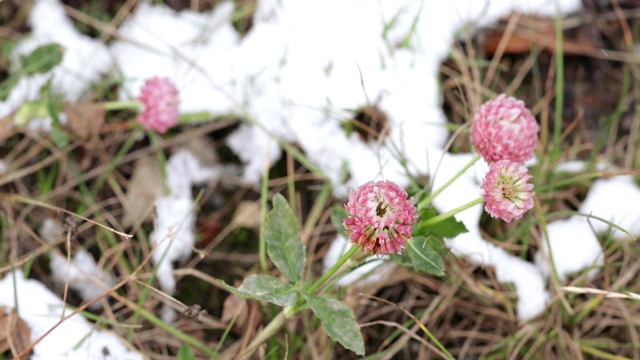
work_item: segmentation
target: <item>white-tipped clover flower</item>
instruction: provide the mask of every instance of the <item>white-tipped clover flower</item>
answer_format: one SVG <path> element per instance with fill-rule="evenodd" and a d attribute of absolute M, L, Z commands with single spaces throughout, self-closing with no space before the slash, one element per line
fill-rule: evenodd
<path fill-rule="evenodd" d="M 175 85 L 167 78 L 154 77 L 145 81 L 141 89 L 141 93 L 138 99 L 144 107 L 136 120 L 148 130 L 156 131 L 160 133 L 164 133 L 169 129 L 177 124 L 179 117 L 179 109 L 178 111 L 179 100 L 178 91 Z"/>
<path fill-rule="evenodd" d="M 507 160 L 503 160 L 489 164 L 490 168 L 481 186 L 484 192 L 483 197 L 485 204 L 485 209 L 492 217 L 501 219 L 507 222 L 520 218 L 529 210 L 533 207 L 534 185 L 527 182 L 532 177 L 528 173 L 527 169 L 518 163 Z"/>
<path fill-rule="evenodd" d="M 392 181 L 380 181 L 374 182 L 370 181 L 360 186 L 355 192 L 350 190 L 349 201 L 344 207 L 349 215 L 343 222 L 351 242 L 358 245 L 364 251 L 374 255 L 381 255 L 401 252 L 407 239 L 411 239 L 413 227 L 418 218 L 417 210 L 413 198 L 407 199 L 407 193 Z"/>
<path fill-rule="evenodd" d="M 487 101 L 477 111 L 471 125 L 470 131 L 475 150 L 489 163 L 504 160 L 509 160 L 514 162 L 523 163 L 532 157 L 536 147 L 538 139 L 539 126 L 534 117 L 521 100 L 501 94 L 497 98 Z"/>

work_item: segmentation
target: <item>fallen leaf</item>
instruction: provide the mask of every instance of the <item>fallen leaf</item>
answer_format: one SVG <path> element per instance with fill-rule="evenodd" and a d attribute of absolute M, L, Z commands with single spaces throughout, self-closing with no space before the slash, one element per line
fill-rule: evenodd
<path fill-rule="evenodd" d="M 7 311 L 6 307 L 0 307 L 0 354 L 12 349 L 17 353 L 19 353 L 26 349 L 31 344 L 30 339 L 30 328 L 16 313 L 14 309 Z"/>
<path fill-rule="evenodd" d="M 84 139 L 95 138 L 99 133 L 105 121 L 105 111 L 103 103 L 83 103 L 75 104 L 66 102 L 62 104 L 63 110 L 67 115 L 68 119 L 68 123 L 71 128 L 80 138 Z"/>
<path fill-rule="evenodd" d="M 214 144 L 212 140 L 205 136 L 201 136 L 199 137 L 191 138 L 187 144 L 186 143 L 186 148 L 191 151 L 200 162 L 201 166 L 205 167 L 209 167 L 217 165 L 219 161 L 215 148 Z"/>
<path fill-rule="evenodd" d="M 262 321 L 261 313 L 256 302 L 245 299 L 233 293 L 230 293 L 223 303 L 223 309 L 220 321 L 225 324 L 229 324 L 235 317 L 235 321 L 232 328 L 235 333 L 247 335 L 247 331 L 258 328 Z M 236 287 L 239 285 L 239 282 L 234 282 Z"/>
<path fill-rule="evenodd" d="M 234 214 L 234 221 L 238 226 L 256 230 L 260 229 L 260 203 L 256 201 L 242 201 L 237 205 L 236 210 Z"/>
<path fill-rule="evenodd" d="M 248 316 L 248 305 L 247 300 L 235 294 L 230 293 L 228 297 L 224 301 L 222 314 L 221 321 L 228 324 L 235 317 L 236 319 L 234 325 L 242 328 L 246 324 Z"/>
<path fill-rule="evenodd" d="M 151 156 L 138 159 L 134 166 L 134 171 L 126 193 L 126 200 L 124 204 L 124 210 L 123 225 L 128 227 L 134 224 L 148 220 L 152 212 L 156 199 L 163 195 L 164 191 L 164 184 L 162 172 L 155 156 Z"/>
<path fill-rule="evenodd" d="M 1 118 L 0 119 L 0 142 L 1 142 L 13 135 L 12 131 L 14 126 L 13 119 L 15 112 L 13 112 Z"/>
<path fill-rule="evenodd" d="M 493 30 L 488 32 L 484 40 L 483 48 L 486 55 L 490 56 L 494 55 L 500 45 L 504 41 L 504 54 L 518 54 L 529 53 L 536 48 L 540 48 L 550 52 L 555 52 L 557 43 L 556 40 L 555 19 L 540 18 L 531 16 L 520 16 L 512 32 L 500 30 Z M 584 55 L 592 53 L 596 50 L 595 45 L 591 39 L 587 37 L 578 37 L 572 38 L 566 35 L 561 39 L 563 53 L 569 55 Z"/>

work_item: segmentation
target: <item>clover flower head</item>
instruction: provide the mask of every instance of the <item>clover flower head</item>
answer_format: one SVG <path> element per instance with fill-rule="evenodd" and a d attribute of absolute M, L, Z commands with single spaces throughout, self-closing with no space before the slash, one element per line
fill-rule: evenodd
<path fill-rule="evenodd" d="M 488 172 L 481 186 L 484 192 L 483 197 L 485 204 L 485 209 L 492 217 L 501 219 L 507 222 L 520 218 L 529 210 L 533 207 L 534 185 L 527 182 L 532 177 L 528 173 L 527 169 L 518 163 L 507 160 L 502 160 L 490 164 Z"/>
<path fill-rule="evenodd" d="M 370 181 L 357 188 L 355 192 L 350 190 L 349 200 L 345 207 L 349 216 L 345 218 L 343 224 L 352 243 L 359 245 L 362 250 L 373 255 L 382 255 L 392 253 L 400 254 L 405 244 L 406 240 L 411 239 L 413 226 L 419 218 L 413 197 L 407 199 L 407 193 L 395 183 L 391 181 L 380 181 L 374 182 Z"/>
<path fill-rule="evenodd" d="M 179 117 L 179 113 L 178 106 L 179 102 L 178 91 L 172 81 L 167 78 L 155 77 L 146 80 L 141 89 L 141 93 L 138 99 L 144 106 L 143 110 L 138 116 L 137 121 L 143 125 L 146 129 L 164 133 L 170 128 L 177 124 Z"/>
<path fill-rule="evenodd" d="M 534 117 L 521 100 L 501 94 L 497 97 L 484 103 L 477 111 L 471 125 L 471 139 L 474 145 L 474 149 L 489 163 L 502 160 L 509 160 L 520 163 L 527 161 L 532 157 L 535 150 L 538 138 L 539 127 Z"/>

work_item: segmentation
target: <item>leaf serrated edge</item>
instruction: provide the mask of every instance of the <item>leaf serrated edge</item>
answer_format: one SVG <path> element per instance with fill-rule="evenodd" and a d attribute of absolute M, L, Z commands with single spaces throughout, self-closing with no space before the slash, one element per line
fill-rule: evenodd
<path fill-rule="evenodd" d="M 364 339 L 360 331 L 360 343 L 356 344 L 349 344 L 342 341 L 344 339 L 337 338 L 330 332 L 325 324 L 325 319 L 321 315 L 317 313 L 315 308 L 311 304 L 309 300 L 311 298 L 321 299 L 334 302 L 338 304 L 342 307 L 349 312 L 351 318 L 358 328 L 359 330 L 360 327 L 356 320 L 355 315 L 351 309 L 347 306 L 341 302 L 337 300 L 322 296 L 315 296 L 304 293 L 301 293 L 311 308 L 314 313 L 321 321 L 327 333 L 333 340 L 338 342 L 342 345 L 347 349 L 353 351 L 356 355 L 363 356 L 365 355 L 364 343 Z M 352 345 L 357 346 L 354 348 Z"/>
<path fill-rule="evenodd" d="M 412 241 L 407 241 L 407 247 L 411 247 L 413 251 L 413 252 L 409 254 L 417 254 L 414 256 L 418 256 L 423 259 L 427 262 L 431 264 L 434 268 L 440 270 L 436 273 L 433 273 L 433 275 L 440 276 L 444 275 L 444 266 L 439 266 L 433 262 L 433 261 L 422 254 L 417 248 L 415 244 L 415 239 Z M 435 251 L 433 252 L 437 254 Z"/>

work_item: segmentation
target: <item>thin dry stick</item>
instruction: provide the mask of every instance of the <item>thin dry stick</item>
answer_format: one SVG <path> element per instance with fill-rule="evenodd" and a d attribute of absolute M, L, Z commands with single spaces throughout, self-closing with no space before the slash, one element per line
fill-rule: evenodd
<path fill-rule="evenodd" d="M 363 294 L 365 293 L 359 293 L 360 296 L 364 296 L 387 304 L 397 308 L 413 320 L 415 324 L 414 328 L 410 331 L 402 326 L 396 323 L 391 322 L 390 324 L 393 324 L 404 331 L 410 336 L 414 338 L 421 338 L 414 334 L 418 327 L 433 341 L 435 341 L 439 346 L 437 347 L 429 343 L 425 340 L 420 341 L 426 346 L 443 358 L 452 358 L 450 353 L 445 354 L 446 349 L 442 348 L 440 343 L 436 339 L 423 324 L 421 320 L 416 317 L 407 310 L 392 302 L 386 299 L 381 298 L 373 295 Z"/>
<path fill-rule="evenodd" d="M 360 325 L 363 327 L 380 324 L 390 327 L 394 327 L 402 331 L 409 337 L 419 342 L 423 345 L 428 348 L 435 353 L 436 353 L 439 358 L 447 358 L 447 356 L 443 353 L 435 346 L 419 336 L 415 334 L 417 327 L 412 328 L 414 329 L 409 329 L 395 322 L 382 320 L 375 321 Z M 382 360 L 386 360 L 390 358 L 385 354 L 386 355 L 380 359 Z M 397 353 L 394 350 L 393 354 Z"/>
<path fill-rule="evenodd" d="M 116 31 L 119 26 L 131 12 L 134 6 L 136 6 L 139 0 L 127 0 L 120 8 L 112 20 L 109 24 L 110 28 L 115 28 L 116 30 L 115 35 L 120 34 Z M 113 34 L 104 32 L 100 39 L 101 42 L 106 43 L 109 39 L 109 37 Z"/>
<path fill-rule="evenodd" d="M 94 299 L 86 303 L 78 308 L 70 314 L 62 318 L 54 325 L 19 354 L 15 359 L 20 359 L 30 353 L 34 347 L 65 321 L 75 315 L 85 310 L 90 306 L 99 301 L 105 297 L 111 295 L 117 295 L 116 290 L 117 290 L 131 281 L 135 280 L 135 276 L 140 269 L 148 262 L 151 257 L 149 254 L 137 269 L 130 275 L 126 277 L 121 281 L 110 289 Z"/>
<path fill-rule="evenodd" d="M 521 14 L 516 12 L 510 18 L 501 38 L 490 65 L 487 71 L 483 84 L 484 87 L 488 88 L 492 81 L 496 71 L 499 63 L 510 40 L 512 36 L 514 30 L 520 18 Z"/>
<path fill-rule="evenodd" d="M 568 292 L 580 294 L 585 294 L 604 295 L 605 298 L 614 298 L 636 300 L 640 300 L 640 294 L 629 292 L 624 293 L 614 292 L 599 289 L 582 287 L 568 286 L 561 286 L 556 289 L 562 290 Z"/>
<path fill-rule="evenodd" d="M 148 284 L 148 282 L 141 281 L 140 279 L 144 279 L 148 277 L 140 275 L 142 276 L 137 277 L 135 281 L 137 284 L 148 289 L 153 293 L 157 295 L 162 303 L 167 305 L 176 311 L 184 314 L 191 306 L 187 305 L 179 300 L 168 294 Z M 197 321 L 206 325 L 211 329 L 225 329 L 227 326 L 213 317 L 205 313 L 201 312 L 196 319 Z"/>
<path fill-rule="evenodd" d="M 69 287 L 69 277 L 71 266 L 71 234 L 72 230 L 68 229 L 65 243 L 66 247 L 67 257 L 66 259 L 67 261 L 66 278 L 64 286 L 63 297 L 62 301 L 63 305 L 61 314 L 60 318 L 64 320 L 67 304 L 67 299 Z"/>
<path fill-rule="evenodd" d="M 522 83 L 533 67 L 542 49 L 540 48 L 535 48 L 530 54 L 525 61 L 520 67 L 516 75 L 507 87 L 504 92 L 507 94 L 513 94 L 517 89 L 521 87 Z"/>
<path fill-rule="evenodd" d="M 0 178 L 0 186 L 13 182 L 16 180 L 23 178 L 43 168 L 48 166 L 61 159 L 64 159 L 67 155 L 69 153 L 73 151 L 77 145 L 71 145 L 64 151 L 57 152 L 49 156 L 45 159 L 39 162 L 29 166 L 19 169 L 14 170 L 6 174 Z"/>
<path fill-rule="evenodd" d="M 240 348 L 236 354 L 239 354 L 245 351 L 248 346 L 254 331 L 252 324 L 254 324 L 258 314 L 257 308 L 253 305 L 250 310 L 250 314 L 247 323 L 247 329 L 242 341 Z M 234 318 L 239 316 L 241 310 L 247 302 L 246 300 L 242 306 L 238 309 L 234 315 Z"/>
<path fill-rule="evenodd" d="M 466 354 L 469 350 L 473 342 L 474 336 L 467 336 L 466 339 L 458 353 L 457 356 L 462 359 L 467 358 Z M 475 334 L 480 333 L 479 329 L 485 320 L 485 314 L 481 313 L 476 321 L 476 323 L 470 333 Z"/>
<path fill-rule="evenodd" d="M 133 151 L 124 156 L 118 165 L 122 165 L 134 161 L 142 157 L 153 154 L 160 150 L 169 148 L 185 142 L 194 137 L 202 136 L 211 132 L 237 123 L 237 120 L 223 120 L 216 121 L 206 124 L 164 140 L 160 143 L 145 147 L 139 150 Z M 79 180 L 74 178 L 52 191 L 50 197 L 60 196 L 77 187 Z M 94 168 L 83 174 L 83 180 L 88 181 L 103 174 L 112 164 L 105 164 Z M 45 165 L 58 159 L 53 159 L 46 164 L 42 163 L 40 167 Z M 2 178 L 0 185 L 6 183 Z M 32 172 L 36 172 L 37 168 Z"/>
<path fill-rule="evenodd" d="M 10 194 L 11 195 L 4 194 L 0 194 L 0 200 L 4 199 L 10 201 L 15 201 L 19 202 L 33 205 L 45 208 L 51 210 L 65 213 L 71 216 L 76 217 L 85 221 L 91 223 L 111 232 L 123 237 L 127 239 L 130 239 L 134 236 L 123 232 L 118 231 L 112 228 L 80 215 L 63 208 L 51 205 L 41 201 L 33 199 L 28 198 L 20 195 Z"/>

